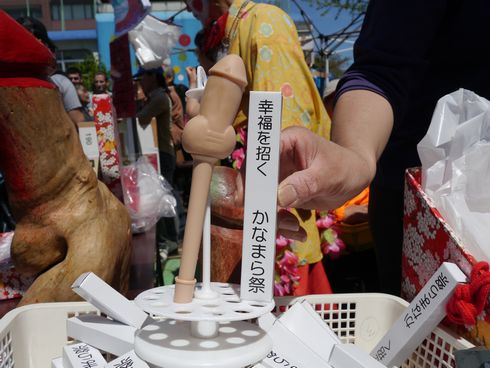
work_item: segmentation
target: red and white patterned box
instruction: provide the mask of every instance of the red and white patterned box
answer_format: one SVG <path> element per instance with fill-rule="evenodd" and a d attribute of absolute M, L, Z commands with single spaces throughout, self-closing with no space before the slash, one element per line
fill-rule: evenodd
<path fill-rule="evenodd" d="M 445 221 L 440 213 L 434 206 L 431 200 L 423 190 L 421 184 L 421 168 L 407 169 L 405 177 L 404 224 L 404 232 L 402 262 L 402 297 L 409 301 L 413 299 L 443 262 L 452 262 L 459 266 L 464 273 L 469 276 L 473 265 L 478 261 L 466 251 L 462 242 Z M 490 313 L 484 310 L 478 318 L 477 326 L 471 327 L 460 327 L 447 324 L 450 328 L 471 340 L 476 344 L 490 346 Z"/>
<path fill-rule="evenodd" d="M 98 95 L 93 95 L 92 99 L 94 110 L 94 120 L 97 134 L 100 157 L 100 174 L 102 182 L 106 184 L 113 194 L 119 199 L 123 201 L 122 189 L 120 175 L 120 168 L 119 139 L 116 119 L 111 97 L 107 94 L 102 94 Z"/>

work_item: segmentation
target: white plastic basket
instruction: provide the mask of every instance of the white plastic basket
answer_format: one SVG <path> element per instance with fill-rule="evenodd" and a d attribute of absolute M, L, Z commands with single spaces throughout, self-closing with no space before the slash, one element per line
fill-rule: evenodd
<path fill-rule="evenodd" d="M 385 294 L 368 293 L 364 294 L 347 294 L 313 295 L 298 297 L 282 297 L 276 298 L 276 313 L 282 313 L 299 300 L 307 300 L 323 319 L 340 338 L 342 342 L 356 344 L 366 352 L 370 352 L 409 304 L 403 299 Z M 455 367 L 454 350 L 470 348 L 474 346 L 465 339 L 456 337 L 450 332 L 438 326 L 415 351 L 401 367 L 420 368 L 444 368 Z"/>
<path fill-rule="evenodd" d="M 66 332 L 66 319 L 73 316 L 90 313 L 100 314 L 91 304 L 84 302 L 73 302 L 71 303 L 48 303 L 25 306 L 13 310 L 0 319 L 0 368 L 42 368 L 51 366 L 51 360 L 61 355 L 63 346 L 69 341 Z M 357 344 L 366 351 L 370 351 L 408 304 L 402 299 L 383 294 L 335 294 L 331 295 L 314 295 L 296 298 L 290 297 L 276 298 L 276 309 L 279 313 L 286 310 L 299 299 L 306 299 L 338 335 L 342 341 Z M 454 336 L 442 329 L 436 328 L 429 338 L 422 343 L 403 367 L 428 368 L 439 367 L 446 368 L 454 366 L 453 350 L 473 347 L 468 341 Z"/>

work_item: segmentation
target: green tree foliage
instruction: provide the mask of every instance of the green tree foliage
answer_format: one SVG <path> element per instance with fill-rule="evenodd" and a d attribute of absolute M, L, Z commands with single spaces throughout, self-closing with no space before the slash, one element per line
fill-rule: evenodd
<path fill-rule="evenodd" d="M 326 14 L 332 10 L 336 10 L 337 12 L 336 17 L 342 12 L 347 12 L 354 17 L 361 13 L 365 12 L 368 4 L 368 0 L 307 0 L 311 5 L 316 6 L 317 9 L 322 11 L 322 15 Z"/>
<path fill-rule="evenodd" d="M 83 83 L 86 88 L 91 91 L 93 90 L 93 83 L 95 74 L 100 71 L 104 72 L 109 79 L 108 72 L 106 66 L 92 55 L 89 55 L 83 62 L 73 65 L 81 71 L 82 75 Z"/>
<path fill-rule="evenodd" d="M 344 74 L 346 70 L 350 65 L 350 60 L 348 57 L 344 57 L 338 54 L 334 54 L 329 57 L 329 73 L 335 77 L 333 78 L 339 78 Z"/>
<path fill-rule="evenodd" d="M 350 65 L 351 59 L 348 57 L 342 56 L 338 54 L 333 54 L 328 58 L 329 62 L 329 73 L 331 77 L 336 78 L 340 78 L 344 74 L 346 70 Z M 316 55 L 314 64 L 313 69 L 321 72 L 325 71 L 325 58 L 319 57 L 321 56 Z"/>

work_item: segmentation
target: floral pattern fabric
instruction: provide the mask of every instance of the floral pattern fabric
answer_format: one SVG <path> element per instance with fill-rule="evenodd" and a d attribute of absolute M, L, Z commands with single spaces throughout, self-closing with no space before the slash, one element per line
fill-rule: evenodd
<path fill-rule="evenodd" d="M 421 182 L 421 171 L 419 167 L 407 170 L 406 177 L 404 208 L 404 232 L 402 262 L 402 295 L 406 300 L 411 301 L 427 282 L 440 265 L 445 261 L 455 263 L 469 277 L 472 267 L 476 262 L 472 255 L 466 252 L 462 243 L 457 236 L 444 220 L 439 212 L 432 204 L 431 200 L 422 189 Z M 468 326 L 462 327 L 448 324 L 451 329 L 463 335 L 477 345 L 490 346 L 490 315 L 484 310 L 478 318 L 477 326 L 472 327 Z"/>
<path fill-rule="evenodd" d="M 230 7 L 225 33 L 230 39 L 229 53 L 239 55 L 244 62 L 249 83 L 246 90 L 234 125 L 237 130 L 247 125 L 248 101 L 249 91 L 281 91 L 283 97 L 282 120 L 282 128 L 293 126 L 303 126 L 327 139 L 330 137 L 330 120 L 327 114 L 304 57 L 293 21 L 279 8 L 266 4 L 258 4 L 251 2 L 244 4 L 244 0 L 235 0 Z M 319 232 L 315 224 L 316 218 L 314 211 L 308 216 L 300 216 L 296 213 L 308 236 L 306 242 L 295 242 L 287 246 L 298 258 L 298 265 L 315 263 L 321 261 L 322 255 Z M 234 160 L 238 159 L 243 160 L 245 152 L 237 152 Z M 293 259 L 288 256 L 288 262 Z"/>
<path fill-rule="evenodd" d="M 123 201 L 122 189 L 120 175 L 120 158 L 118 150 L 118 132 L 111 97 L 105 93 L 100 95 L 93 95 L 92 100 L 94 111 L 94 120 L 97 134 L 100 159 L 100 172 L 102 180 L 117 198 Z"/>

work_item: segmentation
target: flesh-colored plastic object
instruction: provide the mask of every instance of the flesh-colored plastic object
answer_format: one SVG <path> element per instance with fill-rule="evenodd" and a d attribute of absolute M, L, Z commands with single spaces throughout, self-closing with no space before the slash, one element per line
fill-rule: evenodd
<path fill-rule="evenodd" d="M 183 148 L 193 156 L 194 162 L 191 190 L 188 212 L 183 244 L 183 252 L 179 274 L 175 281 L 176 285 L 174 303 L 188 303 L 192 301 L 196 281 L 194 277 L 198 258 L 204 220 L 205 211 L 213 167 L 219 159 L 223 159 L 231 153 L 235 146 L 235 132 L 232 125 L 240 104 L 243 92 L 247 84 L 245 67 L 241 58 L 236 55 L 227 55 L 216 64 L 209 72 L 209 76 L 200 105 L 200 114 L 189 121 L 183 130 Z"/>

